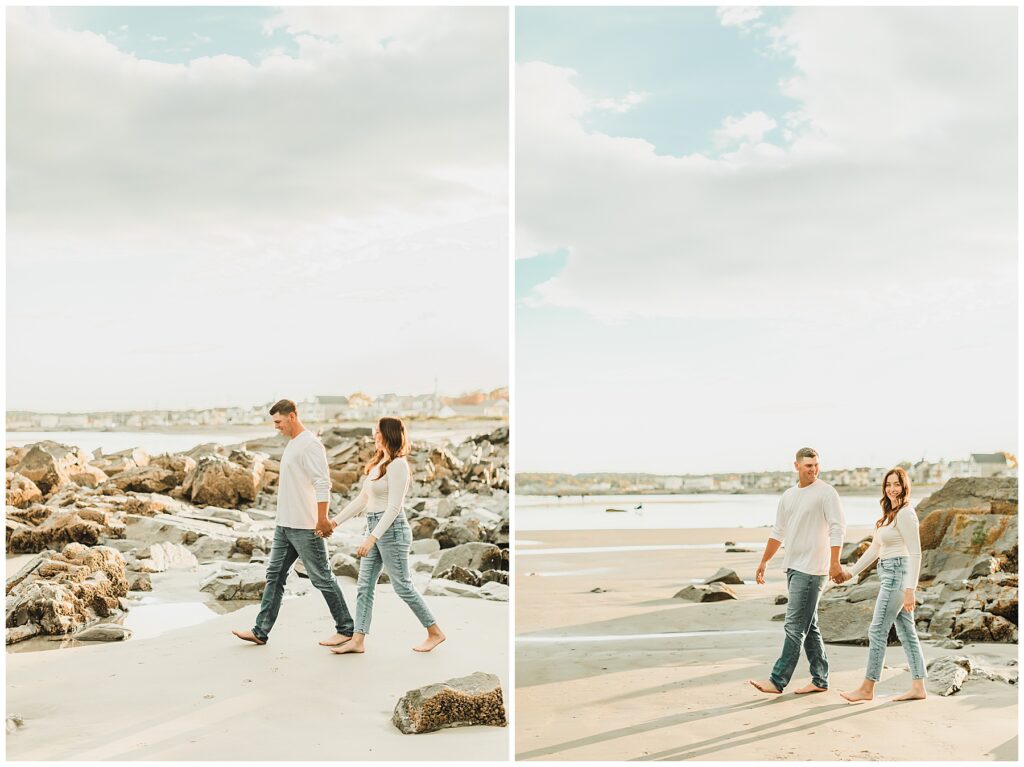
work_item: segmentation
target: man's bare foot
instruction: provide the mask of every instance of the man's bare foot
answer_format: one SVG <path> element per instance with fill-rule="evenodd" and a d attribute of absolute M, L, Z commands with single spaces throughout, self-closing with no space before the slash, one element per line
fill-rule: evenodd
<path fill-rule="evenodd" d="M 327 639 L 320 641 L 318 644 L 322 646 L 331 647 L 339 646 L 351 640 L 351 636 L 338 633 L 336 633 Z"/>
<path fill-rule="evenodd" d="M 914 700 L 921 700 L 926 699 L 927 695 L 923 689 L 918 691 L 919 690 L 912 690 L 891 699 L 895 701 Z"/>
<path fill-rule="evenodd" d="M 232 634 L 241 639 L 258 645 L 266 645 L 265 641 L 261 640 L 250 631 L 238 631 L 232 630 Z"/>
<path fill-rule="evenodd" d="M 360 644 L 358 645 L 352 641 L 348 641 L 343 644 L 330 648 L 330 651 L 335 654 L 364 653 L 364 647 Z"/>
<path fill-rule="evenodd" d="M 812 683 L 798 689 L 794 693 L 800 695 L 827 691 L 827 688 L 819 687 Z"/>
<path fill-rule="evenodd" d="M 424 653 L 429 652 L 441 643 L 445 641 L 446 637 L 439 629 L 436 634 L 429 632 L 425 641 L 421 644 L 413 648 L 414 651 Z"/>
<path fill-rule="evenodd" d="M 856 703 L 860 702 L 873 700 L 873 692 L 864 691 L 861 687 L 853 691 L 840 693 L 842 697 L 852 703 Z"/>
<path fill-rule="evenodd" d="M 748 680 L 749 685 L 750 684 L 758 690 L 764 693 L 775 694 L 781 694 L 781 690 L 777 689 L 772 682 L 767 680 L 763 681 L 752 680 Z"/>

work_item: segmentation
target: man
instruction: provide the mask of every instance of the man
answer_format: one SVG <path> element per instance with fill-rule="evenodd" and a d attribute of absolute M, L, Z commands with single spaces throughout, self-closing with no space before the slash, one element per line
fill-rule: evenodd
<path fill-rule="evenodd" d="M 811 683 L 797 690 L 797 694 L 820 692 L 828 689 L 828 663 L 817 619 L 818 602 L 826 575 L 839 584 L 846 579 L 839 559 L 845 533 L 845 519 L 838 494 L 832 486 L 818 479 L 819 468 L 818 455 L 811 447 L 797 451 L 795 465 L 798 475 L 798 484 L 783 493 L 778 507 L 776 520 L 756 575 L 757 584 L 765 584 L 765 568 L 785 540 L 786 546 L 784 562 L 789 594 L 784 627 L 785 637 L 782 652 L 767 680 L 749 681 L 755 688 L 764 693 L 779 694 L 789 683 L 797 665 L 802 646 L 807 656 L 812 679 Z"/>
<path fill-rule="evenodd" d="M 318 643 L 325 646 L 341 645 L 351 637 L 354 625 L 343 595 L 329 567 L 324 538 L 331 535 L 333 527 L 328 517 L 331 484 L 325 450 L 320 441 L 300 422 L 295 402 L 283 398 L 273 405 L 270 411 L 276 429 L 289 439 L 280 463 L 275 534 L 267 570 L 266 583 L 255 625 L 251 631 L 232 631 L 238 638 L 260 645 L 267 644 L 269 634 L 278 616 L 289 571 L 296 559 L 301 558 L 311 582 L 323 594 L 335 623 L 336 634 Z"/>

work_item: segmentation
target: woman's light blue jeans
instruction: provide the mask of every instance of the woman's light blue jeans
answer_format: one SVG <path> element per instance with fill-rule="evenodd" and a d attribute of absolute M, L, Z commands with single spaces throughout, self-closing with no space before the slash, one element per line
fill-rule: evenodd
<path fill-rule="evenodd" d="M 894 557 L 880 560 L 877 569 L 881 584 L 874 610 L 873 618 L 868 631 L 869 651 L 865 678 L 876 682 L 880 681 L 890 628 L 895 624 L 897 634 L 906 654 L 913 680 L 927 678 L 925 664 L 912 613 L 903 610 L 904 582 L 908 567 L 908 557 Z"/>
<path fill-rule="evenodd" d="M 433 625 L 436 621 L 421 596 L 415 589 L 411 580 L 409 565 L 409 553 L 412 541 L 412 532 L 403 512 L 400 514 L 361 561 L 357 585 L 355 632 L 367 635 L 371 621 L 375 587 L 383 567 L 387 570 L 394 592 L 407 603 L 424 628 Z M 367 535 L 375 527 L 383 513 L 376 513 L 367 515 Z"/>

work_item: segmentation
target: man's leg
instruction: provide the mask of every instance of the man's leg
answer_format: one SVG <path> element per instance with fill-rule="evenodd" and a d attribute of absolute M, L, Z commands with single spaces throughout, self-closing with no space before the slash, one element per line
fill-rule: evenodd
<path fill-rule="evenodd" d="M 812 689 L 804 688 L 804 692 L 824 691 L 828 689 L 828 678 L 829 666 L 822 635 L 819 628 L 817 611 L 818 601 L 821 591 L 820 586 L 814 601 L 814 609 L 809 627 L 804 642 L 804 650 L 809 662 L 812 684 Z"/>
<path fill-rule="evenodd" d="M 276 621 L 281 605 L 286 580 L 291 567 L 298 557 L 298 553 L 290 541 L 285 528 L 276 526 L 266 574 L 266 585 L 262 596 L 260 609 L 251 633 L 262 643 L 266 643 L 271 629 Z"/>
<path fill-rule="evenodd" d="M 312 530 L 293 531 L 292 537 L 295 546 L 304 564 L 311 582 L 322 594 L 328 606 L 335 623 L 335 629 L 338 635 L 345 638 L 351 637 L 353 630 L 353 620 L 339 586 L 330 569 L 326 551 L 326 542 Z"/>
<path fill-rule="evenodd" d="M 781 691 L 789 684 L 799 659 L 801 649 L 813 618 L 821 588 L 822 576 L 814 576 L 790 569 L 787 573 L 789 588 L 789 599 L 784 627 L 785 637 L 782 652 L 774 667 L 769 679 L 776 688 Z"/>

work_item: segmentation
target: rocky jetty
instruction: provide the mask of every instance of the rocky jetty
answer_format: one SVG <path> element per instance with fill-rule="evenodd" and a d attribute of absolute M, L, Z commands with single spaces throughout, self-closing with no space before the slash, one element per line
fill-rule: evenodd
<path fill-rule="evenodd" d="M 89 570 L 74 569 L 77 578 L 57 577 L 54 567 L 38 567 L 15 587 L 8 581 L 8 643 L 39 634 L 69 634 L 112 615 L 128 590 L 151 590 L 151 575 L 175 568 L 200 569 L 196 586 L 219 600 L 260 599 L 273 535 L 279 464 L 286 440 L 279 436 L 230 446 L 207 443 L 181 453 L 152 456 L 140 449 L 89 455 L 75 447 L 49 441 L 7 450 L 7 498 L 6 537 L 8 554 L 38 554 L 49 562 L 71 555 L 79 569 L 94 561 L 81 552 L 106 551 Z M 508 429 L 504 427 L 448 447 L 414 441 L 409 459 L 413 475 L 404 510 L 414 533 L 411 564 L 418 585 L 432 594 L 507 601 L 509 560 Z M 353 496 L 375 449 L 368 429 L 333 427 L 322 432 L 332 479 L 332 512 L 337 513 Z M 359 573 L 355 552 L 364 535 L 339 529 L 327 543 L 335 575 L 354 577 Z M 104 572 L 109 583 L 103 586 L 81 573 Z M 18 609 L 11 609 L 13 588 Z"/>
<path fill-rule="evenodd" d="M 414 734 L 432 732 L 445 728 L 481 725 L 503 727 L 508 725 L 500 681 L 496 675 L 480 672 L 468 676 L 450 679 L 409 691 L 398 701 L 391 722 L 404 734 Z"/>
<path fill-rule="evenodd" d="M 943 641 L 980 642 L 1018 642 L 1018 502 L 1016 479 L 953 479 L 918 507 L 921 516 L 922 564 L 915 620 L 921 638 Z M 867 645 L 866 633 L 879 587 L 878 576 L 871 570 L 856 582 L 831 589 L 824 593 L 819 609 L 819 623 L 826 642 Z M 843 562 L 852 561 L 867 544 L 864 540 L 844 551 Z M 898 642 L 894 629 L 889 636 L 890 643 Z"/>

